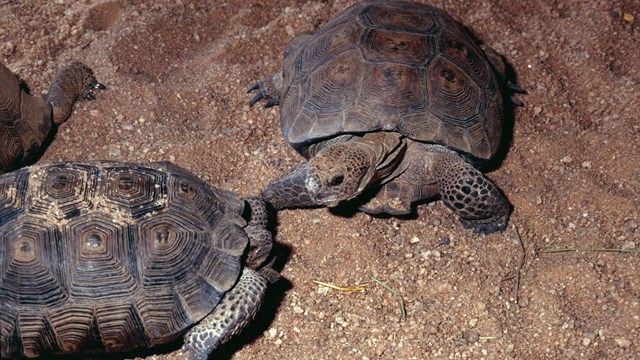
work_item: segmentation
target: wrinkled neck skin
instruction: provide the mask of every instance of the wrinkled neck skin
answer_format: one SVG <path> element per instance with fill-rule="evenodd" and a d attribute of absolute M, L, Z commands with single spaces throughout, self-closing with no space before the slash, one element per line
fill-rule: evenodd
<path fill-rule="evenodd" d="M 399 175 L 402 171 L 402 160 L 406 147 L 406 140 L 399 134 L 387 132 L 368 133 L 361 137 L 355 136 L 346 141 L 330 143 L 320 149 L 308 162 L 295 166 L 278 180 L 270 184 L 262 194 L 263 198 L 270 203 L 277 209 L 318 206 L 335 207 L 341 202 L 355 198 L 370 186 L 387 181 L 390 177 Z"/>

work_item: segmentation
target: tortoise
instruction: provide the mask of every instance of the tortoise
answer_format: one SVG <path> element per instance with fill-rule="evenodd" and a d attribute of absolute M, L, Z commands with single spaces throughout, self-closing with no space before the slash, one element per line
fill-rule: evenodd
<path fill-rule="evenodd" d="M 39 153 L 43 144 L 50 137 L 52 128 L 65 122 L 70 116 L 73 103 L 80 98 L 95 100 L 93 90 L 107 88 L 102 84 L 97 82 L 92 70 L 82 63 L 74 61 L 57 72 L 50 85 L 47 95 L 43 97 L 29 95 L 22 87 L 18 79 L 8 68 L 0 63 L 0 174 L 10 171 L 34 160 Z"/>
<path fill-rule="evenodd" d="M 429 5 L 398 1 L 373 0 L 360 2 L 348 8 L 316 31 L 302 33 L 289 42 L 285 50 L 282 71 L 251 86 L 248 91 L 258 91 L 250 102 L 251 106 L 264 98 L 267 107 L 281 105 L 281 129 L 287 143 L 307 159 L 267 186 L 262 197 L 277 209 L 294 207 L 321 206 L 333 207 L 346 200 L 360 199 L 360 210 L 372 214 L 406 215 L 412 212 L 412 204 L 438 195 L 460 218 L 465 227 L 471 227 L 478 233 L 489 233 L 505 229 L 511 206 L 494 184 L 477 169 L 493 158 L 499 147 L 503 125 L 504 95 L 522 90 L 505 79 L 503 58 L 491 49 L 483 50 L 463 27 L 442 10 Z"/>
<path fill-rule="evenodd" d="M 166 162 L 137 164 L 106 161 L 41 164 L 20 169 L 0 176 L 0 323 L 2 358 L 35 357 L 46 354 L 111 353 L 147 348 L 174 341 L 184 334 L 183 350 L 190 359 L 205 359 L 212 350 L 245 327 L 254 317 L 263 300 L 268 283 L 275 282 L 280 275 L 266 261 L 270 254 L 272 235 L 266 228 L 266 204 L 258 197 L 241 198 L 229 191 L 209 187 L 184 169 Z"/>

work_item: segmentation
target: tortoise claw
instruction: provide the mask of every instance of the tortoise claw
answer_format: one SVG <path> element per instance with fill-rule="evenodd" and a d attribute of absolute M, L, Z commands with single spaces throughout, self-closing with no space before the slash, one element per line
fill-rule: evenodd
<path fill-rule="evenodd" d="M 277 101 L 273 99 L 269 99 L 266 104 L 265 107 L 266 108 L 270 108 L 276 105 L 277 105 Z"/>
<path fill-rule="evenodd" d="M 249 105 L 252 106 L 256 104 L 258 102 L 264 98 L 264 94 L 262 92 L 258 92 L 255 96 L 254 95 L 250 101 L 249 100 Z"/>
<path fill-rule="evenodd" d="M 96 81 L 92 81 L 92 82 L 88 84 L 82 93 L 82 97 L 87 100 L 93 100 L 97 99 L 93 91 L 95 89 L 101 90 L 105 90 L 106 86 L 103 84 Z"/>
<path fill-rule="evenodd" d="M 513 93 L 521 93 L 526 94 L 526 91 L 521 88 L 517 85 L 510 81 L 508 81 L 506 85 L 508 90 Z"/>
<path fill-rule="evenodd" d="M 259 82 L 255 82 L 255 83 L 248 87 L 246 92 L 248 93 L 252 91 L 260 89 L 261 87 L 262 86 L 260 80 Z"/>
<path fill-rule="evenodd" d="M 523 102 L 512 95 L 517 93 L 520 94 L 524 94 L 528 93 L 517 85 L 510 81 L 507 81 L 506 86 L 507 91 L 510 95 L 510 100 L 513 105 L 520 107 L 524 106 Z"/>
<path fill-rule="evenodd" d="M 106 88 L 106 86 L 105 85 L 98 82 L 93 82 L 89 85 L 93 88 L 96 89 L 105 90 Z"/>
<path fill-rule="evenodd" d="M 274 106 L 280 104 L 280 94 L 283 80 L 281 72 L 270 78 L 260 80 L 254 83 L 247 88 L 247 93 L 254 91 L 258 91 L 249 102 L 250 107 L 262 100 L 266 100 L 265 108 L 269 108 Z"/>
<path fill-rule="evenodd" d="M 524 103 L 520 100 L 514 97 L 515 96 L 510 96 L 510 100 L 513 105 L 520 107 L 524 106 Z"/>

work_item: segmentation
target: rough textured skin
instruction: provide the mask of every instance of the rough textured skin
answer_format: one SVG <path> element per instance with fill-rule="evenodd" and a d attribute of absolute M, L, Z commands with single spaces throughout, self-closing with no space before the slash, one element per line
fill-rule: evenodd
<path fill-rule="evenodd" d="M 408 169 L 388 183 L 384 184 L 376 196 L 366 204 L 360 207 L 362 211 L 373 214 L 386 213 L 397 215 L 405 215 L 411 212 L 411 203 L 439 195 L 447 207 L 457 213 L 465 227 L 472 227 L 476 233 L 488 233 L 505 230 L 510 209 L 510 205 L 491 181 L 467 162 L 457 153 L 439 145 L 411 142 L 405 157 Z"/>
<path fill-rule="evenodd" d="M 283 71 L 250 87 L 258 92 L 251 102 L 267 99 L 267 106 L 281 104 L 281 130 L 286 141 L 310 161 L 308 166 L 302 165 L 267 187 L 263 197 L 277 208 L 313 205 L 335 206 L 341 201 L 352 199 L 370 187 L 382 185 L 381 192 L 373 200 L 385 204 L 366 207 L 373 212 L 410 213 L 410 201 L 418 201 L 436 195 L 447 187 L 441 183 L 434 192 L 433 183 L 423 188 L 403 186 L 392 180 L 397 176 L 408 178 L 427 176 L 438 177 L 423 170 L 427 163 L 414 164 L 405 156 L 395 156 L 380 170 L 380 159 L 385 157 L 385 148 L 365 148 L 357 143 L 364 133 L 393 133 L 405 148 L 412 142 L 439 144 L 456 151 L 476 164 L 482 164 L 494 156 L 500 144 L 503 120 L 502 76 L 494 71 L 505 67 L 491 62 L 501 60 L 493 51 L 489 58 L 462 26 L 440 9 L 429 5 L 387 0 L 372 0 L 359 3 L 347 9 L 314 33 L 305 33 L 293 39 L 285 50 Z M 503 224 L 485 224 L 508 217 L 508 206 L 489 206 L 473 213 L 457 211 L 464 221 L 481 233 L 504 228 Z M 446 179 L 455 180 L 449 173 L 462 169 L 450 162 L 437 160 L 432 165 L 447 174 Z M 336 145 L 330 140 L 345 135 L 353 136 L 352 140 Z M 368 167 L 375 173 L 363 180 L 360 174 Z M 316 179 L 331 179 L 341 175 L 340 184 Z M 507 203 L 495 190 L 500 203 Z M 426 153 L 431 149 L 416 147 Z M 425 158 L 433 158 L 428 154 L 420 154 Z M 429 183 L 424 178 L 418 183 Z"/>
<path fill-rule="evenodd" d="M 328 147 L 324 147 L 307 162 L 295 167 L 277 182 L 271 184 L 263 193 L 263 197 L 269 200 L 274 207 L 279 208 L 292 206 L 297 207 L 315 205 L 335 206 L 342 200 L 348 200 L 361 192 L 371 183 L 390 177 L 404 153 L 406 145 L 397 133 L 381 132 L 367 133 L 361 137 L 351 137 L 347 142 L 337 142 Z"/>
<path fill-rule="evenodd" d="M 236 285 L 242 271 L 244 253 L 259 254 L 251 259 L 254 266 L 261 267 L 271 246 L 271 236 L 264 228 L 266 207 L 255 197 L 248 202 L 256 207 L 246 211 L 246 202 L 230 192 L 211 188 L 183 169 L 168 163 L 131 164 L 105 161 L 83 163 L 51 164 L 28 167 L 0 176 L 0 301 L 3 305 L 0 313 L 1 357 L 33 357 L 55 353 L 116 352 L 149 347 L 175 340 L 215 309 L 223 324 L 205 323 L 211 326 L 234 329 L 242 328 L 257 310 L 262 294 L 244 298 L 244 292 L 232 297 L 242 308 L 216 309 L 220 302 Z M 195 345 L 210 352 L 218 343 L 208 342 Z M 254 249 L 263 245 L 268 250 Z"/>
<path fill-rule="evenodd" d="M 60 124 L 66 121 L 69 117 L 71 113 L 73 103 L 77 100 L 82 98 L 90 100 L 94 99 L 93 93 L 93 89 L 104 89 L 103 85 L 98 83 L 91 69 L 82 63 L 74 61 L 56 73 L 49 87 L 46 99 L 52 106 L 53 114 L 53 123 Z"/>
<path fill-rule="evenodd" d="M 224 296 L 216 308 L 198 324 L 191 329 L 185 336 L 184 343 L 182 350 L 187 353 L 189 360 L 205 360 L 216 345 L 225 341 L 239 332 L 254 318 L 263 300 L 268 283 L 263 276 L 250 269 L 245 268 L 237 284 L 228 292 Z"/>
<path fill-rule="evenodd" d="M 91 69 L 79 62 L 72 62 L 61 70 L 55 75 L 45 99 L 27 94 L 20 86 L 18 79 L 4 65 L 0 64 L 0 174 L 10 171 L 32 160 L 37 154 L 45 140 L 50 134 L 53 124 L 60 124 L 67 120 L 72 110 L 73 103 L 79 98 L 94 99 L 93 89 L 105 89 L 104 85 L 98 83 L 95 78 Z"/>

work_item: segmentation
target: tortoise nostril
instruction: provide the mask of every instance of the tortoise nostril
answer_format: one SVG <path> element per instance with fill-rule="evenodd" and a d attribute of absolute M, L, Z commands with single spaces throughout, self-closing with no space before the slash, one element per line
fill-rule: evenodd
<path fill-rule="evenodd" d="M 342 175 L 335 175 L 331 177 L 328 183 L 329 186 L 338 186 L 342 184 L 344 180 L 344 176 Z"/>

